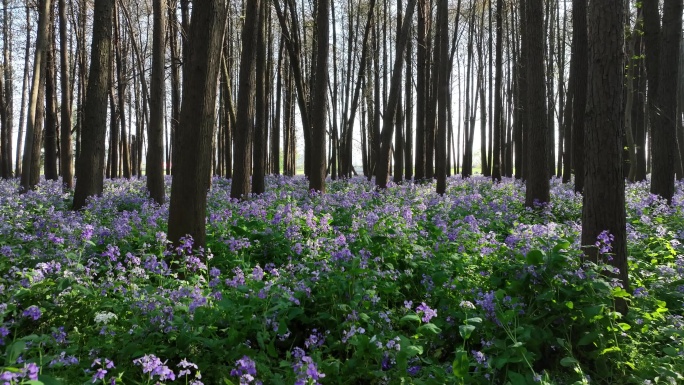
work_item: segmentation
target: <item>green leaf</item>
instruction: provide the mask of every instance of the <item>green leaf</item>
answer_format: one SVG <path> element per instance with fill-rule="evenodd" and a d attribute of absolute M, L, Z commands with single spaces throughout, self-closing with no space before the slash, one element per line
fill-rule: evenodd
<path fill-rule="evenodd" d="M 465 340 L 469 339 L 472 333 L 476 328 L 475 326 L 471 325 L 460 325 L 459 328 L 459 333 Z"/>
<path fill-rule="evenodd" d="M 230 380 L 226 378 L 224 378 L 224 385 L 234 385 L 234 383 Z"/>
<path fill-rule="evenodd" d="M 618 323 L 618 326 L 624 331 L 630 330 L 632 326 L 626 323 Z"/>
<path fill-rule="evenodd" d="M 675 347 L 667 346 L 669 347 L 665 347 L 663 350 L 664 353 L 671 357 L 675 357 L 677 356 L 679 352 L 678 349 L 674 348 Z"/>
<path fill-rule="evenodd" d="M 509 371 L 508 373 L 508 377 L 512 385 L 527 385 L 527 381 L 525 377 L 521 374 L 517 373 L 518 372 Z"/>
<path fill-rule="evenodd" d="M 42 384 L 47 385 L 62 385 L 62 383 L 58 380 L 50 376 L 44 375 L 40 375 L 39 374 L 38 379 Z"/>
<path fill-rule="evenodd" d="M 436 335 L 440 333 L 441 333 L 441 329 L 435 325 L 431 323 L 430 323 L 420 326 L 417 330 L 417 332 L 425 335 L 428 334 Z"/>
<path fill-rule="evenodd" d="M 415 322 L 420 323 L 421 321 L 420 317 L 418 315 L 414 314 L 410 314 L 405 316 L 400 319 L 400 323 L 411 322 Z"/>
<path fill-rule="evenodd" d="M 560 364 L 565 367 L 573 367 L 579 363 L 575 358 L 571 357 L 563 357 L 565 358 L 561 359 Z"/>
<path fill-rule="evenodd" d="M 465 323 L 470 324 L 474 324 L 478 325 L 482 323 L 483 321 L 483 319 L 479 317 L 472 317 L 474 318 L 469 318 L 465 320 Z"/>
<path fill-rule="evenodd" d="M 469 375 L 469 362 L 468 353 L 463 350 L 457 350 L 455 356 L 455 358 L 452 365 L 453 366 L 452 370 L 454 375 L 455 376 L 460 379 L 466 379 Z"/>
<path fill-rule="evenodd" d="M 600 332 L 594 331 L 588 333 L 581 337 L 577 344 L 579 345 L 577 346 L 583 346 L 588 345 L 594 342 L 598 337 Z"/>
<path fill-rule="evenodd" d="M 619 347 L 615 346 L 601 350 L 600 355 L 602 355 L 615 352 L 620 352 L 621 350 Z"/>
<path fill-rule="evenodd" d="M 533 249 L 527 253 L 526 258 L 525 260 L 527 264 L 534 265 L 539 265 L 543 263 L 544 258 L 544 254 L 541 250 L 535 249 Z"/>
<path fill-rule="evenodd" d="M 574 309 L 574 303 L 571 301 L 567 301 L 566 303 L 565 301 L 565 306 L 570 309 Z"/>
<path fill-rule="evenodd" d="M 17 340 L 11 345 L 7 348 L 6 355 L 8 365 L 12 365 L 16 363 L 17 359 L 20 355 L 25 349 L 26 345 L 25 341 L 21 340 Z"/>

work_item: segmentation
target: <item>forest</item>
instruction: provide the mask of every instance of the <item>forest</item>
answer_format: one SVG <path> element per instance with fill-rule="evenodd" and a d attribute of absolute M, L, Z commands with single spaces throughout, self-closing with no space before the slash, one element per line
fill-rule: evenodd
<path fill-rule="evenodd" d="M 1 384 L 511 384 L 684 384 L 684 44 L 681 0 L 0 0 L 0 380 Z"/>

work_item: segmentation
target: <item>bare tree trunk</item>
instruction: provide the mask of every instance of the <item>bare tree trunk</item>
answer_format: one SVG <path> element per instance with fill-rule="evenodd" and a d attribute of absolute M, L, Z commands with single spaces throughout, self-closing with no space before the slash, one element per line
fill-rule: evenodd
<path fill-rule="evenodd" d="M 49 15 L 51 8 L 51 0 L 41 0 L 39 10 L 38 32 L 33 67 L 33 78 L 31 88 L 31 95 L 29 101 L 28 113 L 26 131 L 26 141 L 25 143 L 21 179 L 21 189 L 24 193 L 35 186 L 31 182 L 31 168 L 34 143 L 33 143 L 36 127 L 36 112 L 39 102 L 39 92 L 41 85 L 41 75 L 44 57 L 48 42 Z"/>
<path fill-rule="evenodd" d="M 494 89 L 495 95 L 494 99 L 495 103 L 494 110 L 494 123 L 493 142 L 492 179 L 495 181 L 501 181 L 502 177 L 501 172 L 501 157 L 502 135 L 504 129 L 503 120 L 503 98 L 502 94 L 503 82 L 503 15 L 504 11 L 503 0 L 497 0 L 496 23 L 496 45 L 495 82 Z"/>
<path fill-rule="evenodd" d="M 46 55 L 45 84 L 45 115 L 44 138 L 44 172 L 46 180 L 58 180 L 57 159 L 57 133 L 58 127 L 56 105 L 56 87 L 55 28 L 53 12 L 50 12 L 49 31 L 49 46 Z"/>
<path fill-rule="evenodd" d="M 188 45 L 190 49 L 187 56 L 188 74 L 183 94 L 180 120 L 178 130 L 178 140 L 184 145 L 178 149 L 177 158 L 179 162 L 172 183 L 168 224 L 169 240 L 175 244 L 179 243 L 184 236 L 191 235 L 194 241 L 193 248 L 206 247 L 206 198 L 210 182 L 211 154 L 211 145 L 215 124 L 215 112 L 218 74 L 220 69 L 221 45 L 225 24 L 225 2 L 221 0 L 207 0 L 193 4 L 191 26 Z"/>
<path fill-rule="evenodd" d="M 437 194 L 442 195 L 446 193 L 447 167 L 449 167 L 447 160 L 447 129 L 448 107 L 450 88 L 450 79 L 451 65 L 450 60 L 446 60 L 449 51 L 448 0 L 440 0 L 438 4 L 438 29 L 436 42 L 438 43 L 435 48 L 439 53 L 439 63 L 438 68 L 439 86 L 437 90 L 438 108 L 438 124 L 435 145 L 435 158 L 437 185 L 436 190 Z"/>
<path fill-rule="evenodd" d="M 24 136 L 24 120 L 26 113 L 26 103 L 28 87 L 29 71 L 30 43 L 30 39 L 27 39 L 25 44 L 24 67 L 22 86 L 22 93 L 18 131 L 17 140 L 15 162 L 15 176 L 18 177 L 22 174 L 22 143 Z M 31 31 L 30 12 L 28 5 L 26 7 L 26 14 L 27 36 L 29 36 Z"/>
<path fill-rule="evenodd" d="M 250 185 L 250 177 L 252 169 L 252 158 L 253 118 L 254 114 L 252 93 L 254 88 L 253 78 L 254 74 L 254 65 L 256 58 L 256 44 L 258 37 L 258 29 L 260 28 L 261 0 L 255 0 L 246 4 L 245 19 L 242 34 L 242 50 L 240 66 L 237 112 L 236 117 L 234 159 L 234 170 L 231 188 L 231 198 L 240 199 L 247 199 L 251 190 Z"/>
<path fill-rule="evenodd" d="M 311 141 L 312 145 L 311 152 L 311 161 L 309 179 L 309 190 L 325 193 L 326 189 L 326 133 L 328 109 L 328 100 L 327 93 L 329 64 L 329 40 L 330 18 L 330 0 L 319 0 L 316 22 L 316 52 L 315 83 L 312 90 L 313 99 L 311 116 L 312 130 Z"/>
<path fill-rule="evenodd" d="M 528 118 L 527 139 L 528 173 L 527 171 L 526 200 L 525 205 L 530 208 L 550 201 L 550 194 L 549 173 L 547 155 L 548 125 L 545 87 L 543 55 L 543 0 L 527 0 L 526 36 L 522 39 L 527 40 L 529 48 L 526 62 L 528 81 L 527 105 L 529 113 Z"/>
<path fill-rule="evenodd" d="M 60 49 L 61 83 L 61 116 L 60 149 L 62 178 L 63 182 L 67 189 L 73 189 L 73 161 L 74 163 L 71 131 L 72 127 L 72 88 L 70 74 L 69 52 L 67 46 L 67 27 L 66 0 L 59 0 Z"/>
<path fill-rule="evenodd" d="M 74 195 L 73 209 L 80 210 L 86 205 L 86 199 L 91 196 L 100 195 L 103 189 L 106 123 L 107 93 L 110 79 L 113 0 L 102 0 L 95 3 L 94 20 L 89 79 L 86 98 L 85 113 L 83 124 L 82 150 L 78 160 L 76 172 L 77 182 Z"/>
<path fill-rule="evenodd" d="M 150 124 L 148 128 L 148 147 L 146 163 L 147 187 L 151 198 L 160 205 L 164 203 L 165 199 L 163 155 L 164 121 L 165 91 L 165 58 L 166 46 L 165 42 L 166 30 L 166 16 L 167 0 L 153 0 L 154 23 L 153 30 L 153 48 L 150 98 Z"/>
<path fill-rule="evenodd" d="M 255 194 L 262 194 L 265 190 L 265 168 L 266 168 L 264 156 L 266 152 L 266 136 L 267 128 L 266 107 L 267 109 L 266 93 L 267 81 L 265 27 L 267 5 L 262 5 L 259 9 L 258 23 L 257 27 L 255 69 L 255 101 L 254 105 L 255 113 L 253 132 L 252 163 L 252 170 L 251 191 Z"/>
<path fill-rule="evenodd" d="M 4 92 L 3 111 L 4 115 L 2 143 L 3 154 L 2 157 L 2 178 L 10 178 L 13 172 L 12 163 L 12 142 L 14 118 L 14 102 L 13 65 L 12 48 L 13 44 L 12 33 L 12 16 L 9 7 L 9 0 L 3 0 L 3 59 L 4 63 L 3 68 L 4 72 L 0 76 L 4 76 L 4 87 L 0 88 L 0 93 Z"/>
<path fill-rule="evenodd" d="M 655 106 L 656 112 L 656 118 L 652 123 L 652 137 L 653 141 L 652 148 L 653 168 L 651 180 L 651 193 L 659 195 L 671 204 L 675 192 L 674 173 L 676 166 L 677 137 L 676 133 L 677 123 L 677 85 L 678 73 L 679 47 L 682 34 L 682 0 L 665 0 L 664 3 L 660 53 L 658 91 Z"/>
<path fill-rule="evenodd" d="M 376 185 L 380 188 L 387 188 L 390 150 L 396 114 L 399 88 L 403 71 L 404 55 L 404 51 L 408 37 L 411 22 L 416 3 L 416 0 L 409 0 L 407 6 L 406 13 L 402 25 L 401 33 L 397 42 L 395 59 L 387 104 L 383 118 L 383 127 L 381 135 L 381 148 L 380 157 L 377 162 Z"/>

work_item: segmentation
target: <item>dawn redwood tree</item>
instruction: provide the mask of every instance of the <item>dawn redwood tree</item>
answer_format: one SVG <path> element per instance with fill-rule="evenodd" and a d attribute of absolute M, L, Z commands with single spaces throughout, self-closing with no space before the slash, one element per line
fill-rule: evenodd
<path fill-rule="evenodd" d="M 527 95 L 528 125 L 526 133 L 526 149 L 529 168 L 526 173 L 527 178 L 526 187 L 526 199 L 525 203 L 527 207 L 534 207 L 536 203 L 545 203 L 550 201 L 550 190 L 549 173 L 547 157 L 548 124 L 545 85 L 544 61 L 543 20 L 543 0 L 527 0 L 526 5 L 526 35 L 522 38 L 528 41 L 528 48 L 527 57 L 525 58 L 528 84 Z"/>
<path fill-rule="evenodd" d="M 215 124 L 216 97 L 222 38 L 225 25 L 225 0 L 205 0 L 194 3 L 191 16 L 187 60 L 184 70 L 186 74 L 178 130 L 178 142 L 183 144 L 176 149 L 176 159 L 178 163 L 175 167 L 171 190 L 169 211 L 168 234 L 169 240 L 175 244 L 188 234 L 193 237 L 195 249 L 206 245 L 206 199 L 209 186 L 212 161 L 212 140 Z"/>
<path fill-rule="evenodd" d="M 148 147 L 146 163 L 147 187 L 151 198 L 160 205 L 164 203 L 165 197 L 163 159 L 164 122 L 165 78 L 165 56 L 166 50 L 165 37 L 167 0 L 153 0 L 153 38 L 152 69 L 150 87 L 150 122 L 148 128 Z"/>
<path fill-rule="evenodd" d="M 90 68 L 84 109 L 83 126 L 81 142 L 81 152 L 76 165 L 76 177 L 77 181 L 74 194 L 73 206 L 74 210 L 81 210 L 86 204 L 86 198 L 93 196 L 100 195 L 103 190 L 105 159 L 105 138 L 107 122 L 107 101 L 110 78 L 112 30 L 113 0 L 100 0 L 95 3 Z"/>
<path fill-rule="evenodd" d="M 503 0 L 497 0 L 496 19 L 496 50 L 495 75 L 494 104 L 493 138 L 492 171 L 492 177 L 493 181 L 501 181 L 502 177 L 501 157 L 502 137 L 505 128 L 503 122 L 503 98 L 502 94 L 503 82 L 503 15 L 504 11 Z"/>
<path fill-rule="evenodd" d="M 664 0 L 664 6 L 660 45 L 659 76 L 655 106 L 656 112 L 652 121 L 652 158 L 653 164 L 650 193 L 659 195 L 671 203 L 675 190 L 674 176 L 677 157 L 677 138 L 676 134 L 677 124 L 677 84 L 678 74 L 679 46 L 682 33 L 682 16 L 683 0 Z"/>
<path fill-rule="evenodd" d="M 253 102 L 252 94 L 254 87 L 254 65 L 256 57 L 256 45 L 259 23 L 261 0 L 255 0 L 245 3 L 245 21 L 242 32 L 242 51 L 240 61 L 237 110 L 236 115 L 236 123 L 234 129 L 234 158 L 233 177 L 231 185 L 231 198 L 238 199 L 244 199 L 248 197 L 251 190 L 250 188 L 252 136 L 253 132 Z"/>
<path fill-rule="evenodd" d="M 624 1 L 591 1 L 588 14 L 589 41 L 589 65 L 585 139 L 584 137 L 586 167 L 585 174 L 584 202 L 582 216 L 582 244 L 585 249 L 585 253 L 590 260 L 597 261 L 600 257 L 599 249 L 594 246 L 602 232 L 607 231 L 615 238 L 610 243 L 612 247 L 610 263 L 619 269 L 618 277 L 627 291 L 629 287 L 626 240 L 625 183 L 623 172 L 623 136 L 624 124 L 622 119 L 623 109 L 624 57 L 623 53 L 624 33 Z M 624 313 L 627 309 L 625 302 L 617 304 L 617 310 Z"/>
<path fill-rule="evenodd" d="M 311 115 L 311 139 L 312 145 L 311 149 L 309 175 L 309 189 L 325 193 L 326 161 L 326 134 L 328 110 L 327 104 L 329 55 L 330 0 L 318 0 L 318 5 L 316 23 L 316 48 L 315 81 L 312 91 L 313 95 Z"/>

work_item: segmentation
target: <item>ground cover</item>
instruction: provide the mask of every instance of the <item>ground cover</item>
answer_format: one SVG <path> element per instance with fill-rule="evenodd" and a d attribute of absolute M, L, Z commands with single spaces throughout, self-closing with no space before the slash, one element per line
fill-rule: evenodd
<path fill-rule="evenodd" d="M 229 198 L 229 181 L 214 178 L 209 198 L 207 250 L 193 250 L 190 238 L 180 248 L 169 248 L 164 232 L 168 209 L 147 201 L 143 181 L 107 181 L 104 196 L 91 201 L 83 212 L 69 211 L 71 196 L 54 183 L 42 183 L 37 190 L 19 196 L 16 181 L 0 182 L 0 344 L 4 347 L 0 383 L 65 384 L 401 384 L 674 384 L 684 381 L 684 223 L 681 185 L 672 207 L 648 194 L 647 184 L 629 185 L 627 193 L 631 289 L 625 290 L 612 280 L 610 266 L 583 263 L 579 246 L 581 200 L 568 185 L 552 182 L 552 203 L 540 212 L 524 209 L 524 185 L 509 179 L 497 185 L 484 178 L 450 179 L 446 196 L 436 196 L 432 185 L 406 184 L 378 192 L 364 179 L 330 182 L 327 195 L 309 194 L 304 178 L 272 177 L 267 180 L 267 194 L 240 203 Z M 629 301 L 631 310 L 625 317 L 611 310 L 616 297 Z M 610 234 L 596 241 L 609 259 Z"/>

